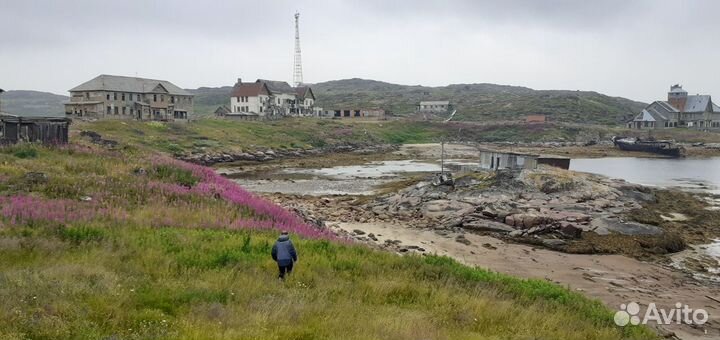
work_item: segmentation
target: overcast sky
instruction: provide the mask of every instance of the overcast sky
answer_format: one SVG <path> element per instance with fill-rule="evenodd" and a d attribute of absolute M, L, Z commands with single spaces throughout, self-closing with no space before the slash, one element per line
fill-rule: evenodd
<path fill-rule="evenodd" d="M 357 1 L 133 0 L 0 0 L 0 89 L 34 89 L 67 95 L 67 90 L 102 73 L 165 79 L 185 88 L 232 85 L 238 76 L 248 81 L 263 78 L 291 81 L 294 43 L 293 13 L 300 10 L 304 82 L 315 82 L 356 77 L 404 84 L 438 86 L 456 83 L 493 83 L 525 86 L 537 89 L 591 90 L 643 101 L 662 99 L 672 83 L 682 83 L 687 92 L 720 95 L 720 1 L 606 0 L 429 1 L 417 0 L 400 1 L 370 0 Z"/>

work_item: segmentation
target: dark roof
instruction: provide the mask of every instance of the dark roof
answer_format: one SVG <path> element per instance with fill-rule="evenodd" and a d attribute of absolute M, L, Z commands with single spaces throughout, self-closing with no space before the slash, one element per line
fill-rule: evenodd
<path fill-rule="evenodd" d="M 296 93 L 299 98 L 300 99 L 304 99 L 308 96 L 314 100 L 316 99 L 313 92 L 311 88 L 306 86 L 296 87 Z"/>
<path fill-rule="evenodd" d="M 712 107 L 708 105 L 711 103 L 711 95 L 691 95 L 687 96 L 687 100 L 683 112 L 705 112 L 709 109 L 712 110 Z"/>
<path fill-rule="evenodd" d="M 231 111 L 227 106 L 223 105 L 221 106 L 219 106 L 215 111 L 216 114 L 223 114 L 230 113 Z"/>
<path fill-rule="evenodd" d="M 256 83 L 263 83 L 266 85 L 270 92 L 275 93 L 291 94 L 295 95 L 296 93 L 295 89 L 286 82 L 282 81 L 276 81 L 261 79 L 257 79 Z"/>
<path fill-rule="evenodd" d="M 189 92 L 165 80 L 160 80 L 132 77 L 108 75 L 101 75 L 70 90 L 70 92 L 93 91 L 113 91 L 122 92 L 145 93 L 166 93 L 173 95 L 193 96 Z"/>
<path fill-rule="evenodd" d="M 257 96 L 261 94 L 269 95 L 270 91 L 267 85 L 263 83 L 240 83 L 235 85 L 233 89 L 232 96 L 235 97 L 253 97 Z"/>

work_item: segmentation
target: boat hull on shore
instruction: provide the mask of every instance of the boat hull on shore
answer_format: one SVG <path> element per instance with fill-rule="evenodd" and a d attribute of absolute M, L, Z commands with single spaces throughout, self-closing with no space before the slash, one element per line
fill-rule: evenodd
<path fill-rule="evenodd" d="M 685 157 L 685 149 L 672 141 L 645 141 L 633 138 L 616 138 L 612 138 L 615 146 L 622 150 L 628 151 L 645 152 L 660 154 L 670 157 Z"/>

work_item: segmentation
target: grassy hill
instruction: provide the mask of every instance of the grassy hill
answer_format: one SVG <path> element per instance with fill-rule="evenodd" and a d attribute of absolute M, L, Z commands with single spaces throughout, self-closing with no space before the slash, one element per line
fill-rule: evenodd
<path fill-rule="evenodd" d="M 46 92 L 19 90 L 11 90 L 0 95 L 1 110 L 4 112 L 21 115 L 42 116 L 65 116 L 63 103 L 68 101 L 69 97 Z"/>
<path fill-rule="evenodd" d="M 397 116 L 409 116 L 413 114 L 416 105 L 422 100 L 450 100 L 458 110 L 455 120 L 474 121 L 520 121 L 528 114 L 546 114 L 551 121 L 571 123 L 615 125 L 626 121 L 643 108 L 645 104 L 618 97 L 611 97 L 594 92 L 580 91 L 547 90 L 539 91 L 524 87 L 489 84 L 459 84 L 440 87 L 410 86 L 354 78 L 320 83 L 312 85 L 318 100 L 317 105 L 326 108 L 348 107 L 375 108 L 382 108 Z M 67 101 L 67 97 L 47 93 L 31 91 L 10 91 L 3 95 L 3 110 L 20 114 L 34 114 L 55 115 L 63 113 L 62 101 Z M 215 88 L 202 87 L 197 89 L 189 89 L 195 96 L 195 111 L 198 116 L 203 117 L 211 116 L 218 106 L 228 105 L 232 86 Z"/>
<path fill-rule="evenodd" d="M 211 116 L 218 107 L 223 105 L 228 106 L 230 105 L 230 95 L 232 91 L 232 86 L 225 86 L 223 87 L 213 88 L 207 87 L 203 87 L 196 89 L 189 89 L 187 90 L 195 95 L 194 102 L 195 113 L 201 116 Z"/>
<path fill-rule="evenodd" d="M 655 339 L 646 327 L 615 327 L 612 312 L 598 302 L 544 280 L 522 280 L 480 269 L 465 267 L 450 259 L 436 256 L 401 256 L 354 245 L 305 224 L 294 215 L 269 202 L 256 197 L 206 168 L 180 162 L 122 141 L 119 149 L 107 150 L 75 138 L 69 147 L 46 148 L 27 145 L 0 148 L 0 226 L 0 298 L 5 306 L 0 311 L 0 339 L 434 339 L 523 338 L 566 339 Z M 301 257 L 294 274 L 285 282 L 278 281 L 269 250 L 279 229 L 290 230 Z"/>
<path fill-rule="evenodd" d="M 383 108 L 396 115 L 403 116 L 410 115 L 421 100 L 448 100 L 458 108 L 456 120 L 483 121 L 522 120 L 526 114 L 546 114 L 551 121 L 562 122 L 606 124 L 616 124 L 624 122 L 643 108 L 646 104 L 617 97 L 611 97 L 594 92 L 580 91 L 546 90 L 539 91 L 524 87 L 489 84 L 458 84 L 440 87 L 408 86 L 355 78 L 319 83 L 312 86 L 318 99 L 317 105 L 328 108 L 337 107 L 376 107 Z"/>

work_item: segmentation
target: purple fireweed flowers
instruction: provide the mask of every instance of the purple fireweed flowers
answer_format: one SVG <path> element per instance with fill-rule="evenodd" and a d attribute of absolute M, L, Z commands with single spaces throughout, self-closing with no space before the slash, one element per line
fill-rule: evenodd
<path fill-rule="evenodd" d="M 102 189 L 89 193 L 93 197 L 87 200 L 67 199 L 53 199 L 27 194 L 16 194 L 12 196 L 0 196 L 0 216 L 3 220 L 2 226 L 25 225 L 42 222 L 64 224 L 83 222 L 121 223 L 130 221 L 154 227 L 180 227 L 276 230 L 285 230 L 306 238 L 325 239 L 339 239 L 332 232 L 314 227 L 306 223 L 298 216 L 269 201 L 248 192 L 232 181 L 217 174 L 210 168 L 192 164 L 162 156 L 151 161 L 155 165 L 165 165 L 188 171 L 199 181 L 195 185 L 188 186 L 149 179 L 129 182 L 115 178 L 99 176 L 94 183 Z M 92 152 L 93 148 L 69 145 L 61 148 L 75 152 Z M 231 206 L 211 204 L 213 199 L 223 200 Z M 157 213 L 149 214 L 143 208 L 157 209 Z M 192 197 L 205 198 L 198 201 Z"/>
<path fill-rule="evenodd" d="M 65 199 L 47 199 L 35 197 L 27 195 L 16 195 L 7 197 L 0 197 L 0 214 L 7 220 L 10 225 L 16 225 L 27 224 L 33 222 L 51 222 L 63 224 L 73 222 L 86 222 L 100 219 L 123 220 L 127 217 L 123 210 L 104 207 L 94 202 L 87 202 Z"/>
<path fill-rule="evenodd" d="M 285 230 L 304 237 L 332 239 L 336 238 L 331 232 L 313 227 L 304 222 L 296 215 L 275 204 L 253 194 L 245 190 L 232 181 L 217 174 L 210 168 L 164 157 L 153 160 L 156 165 L 168 165 L 189 171 L 201 181 L 191 188 L 170 184 L 160 184 L 156 182 L 152 186 L 167 193 L 176 194 L 192 193 L 207 196 L 217 196 L 232 204 L 242 206 L 252 212 L 253 219 L 238 219 L 229 223 L 226 227 L 234 229 L 250 228 L 259 229 L 272 229 Z M 209 226 L 216 224 L 208 221 Z"/>

